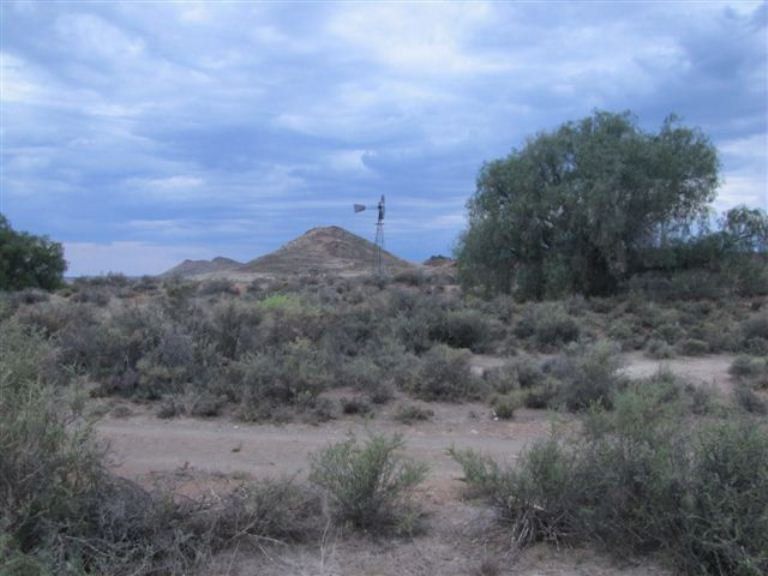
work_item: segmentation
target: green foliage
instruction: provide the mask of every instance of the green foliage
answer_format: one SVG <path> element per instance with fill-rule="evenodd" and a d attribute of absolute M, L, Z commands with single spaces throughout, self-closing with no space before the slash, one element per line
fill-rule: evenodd
<path fill-rule="evenodd" d="M 738 379 L 753 382 L 759 386 L 768 387 L 768 358 L 761 358 L 741 355 L 736 357 L 729 368 L 729 373 Z"/>
<path fill-rule="evenodd" d="M 613 399 L 622 382 L 619 370 L 622 364 L 617 345 L 607 341 L 601 341 L 587 346 L 572 346 L 551 363 L 549 370 L 552 375 L 559 380 L 559 390 L 554 400 L 556 404 L 561 404 L 571 411 L 581 411 L 599 405 L 608 408 L 613 407 Z"/>
<path fill-rule="evenodd" d="M 749 383 L 745 382 L 738 382 L 733 390 L 733 395 L 737 405 L 747 412 L 752 414 L 763 415 L 768 414 L 768 402 L 757 394 Z"/>
<path fill-rule="evenodd" d="M 615 292 L 621 282 L 638 270 L 643 249 L 680 231 L 705 213 L 705 205 L 713 199 L 717 182 L 718 161 L 715 149 L 701 132 L 679 126 L 675 117 L 668 118 L 658 133 L 644 133 L 630 114 L 596 113 L 578 122 L 568 122 L 552 133 L 541 133 L 505 158 L 484 165 L 478 178 L 476 195 L 469 201 L 469 229 L 462 238 L 457 252 L 460 275 L 467 285 L 481 285 L 491 291 L 517 291 L 527 297 L 539 298 L 571 293 L 600 294 Z"/>
<path fill-rule="evenodd" d="M 259 302 L 259 306 L 264 310 L 296 310 L 301 308 L 301 302 L 297 296 L 289 294 L 281 294 L 279 293 L 270 295 Z"/>
<path fill-rule="evenodd" d="M 484 386 L 482 380 L 471 373 L 469 362 L 469 353 L 463 350 L 456 350 L 441 344 L 435 346 L 424 355 L 422 364 L 417 378 L 408 390 L 424 400 L 443 401 L 457 401 L 480 398 L 484 392 Z"/>
<path fill-rule="evenodd" d="M 481 352 L 484 341 L 487 337 L 489 330 L 485 318 L 481 313 L 471 310 L 461 310 L 459 311 L 450 311 L 439 316 L 430 327 L 428 332 L 429 338 L 433 341 L 443 343 L 455 348 L 465 348 Z"/>
<path fill-rule="evenodd" d="M 454 458 L 462 465 L 470 491 L 489 500 L 520 546 L 538 541 L 567 542 L 593 541 L 604 545 L 616 554 L 660 551 L 667 554 L 684 574 L 762 575 L 768 567 L 768 432 L 749 421 L 699 423 L 694 427 L 685 419 L 683 404 L 671 397 L 669 387 L 661 383 L 632 386 L 615 397 L 615 411 L 593 410 L 585 419 L 582 435 L 568 443 L 555 436 L 534 445 L 517 462 L 515 468 L 500 468 L 493 460 L 471 451 L 453 451 Z"/>
<path fill-rule="evenodd" d="M 267 481 L 240 487 L 222 498 L 175 499 L 171 493 L 150 493 L 136 484 L 109 474 L 104 451 L 94 437 L 91 427 L 76 409 L 80 404 L 50 384 L 45 366 L 52 347 L 40 333 L 8 320 L 0 325 L 0 574 L 80 576 L 84 574 L 116 575 L 133 574 L 137 576 L 187 574 L 217 551 L 233 545 L 264 539 L 296 540 L 318 531 L 321 511 L 318 497 L 287 480 Z"/>
<path fill-rule="evenodd" d="M 58 288 L 63 283 L 63 275 L 67 266 L 64 258 L 62 245 L 52 241 L 47 238 L 13 230 L 6 217 L 0 213 L 0 290 L 20 290 L 26 288 L 39 288 L 47 290 Z"/>
<path fill-rule="evenodd" d="M 661 339 L 654 338 L 648 341 L 646 348 L 646 354 L 650 357 L 656 359 L 669 359 L 675 356 L 674 348 L 665 341 Z"/>
<path fill-rule="evenodd" d="M 392 529 L 402 532 L 411 532 L 415 527 L 414 521 L 417 516 L 407 500 L 410 491 L 426 477 L 427 467 L 407 459 L 399 453 L 404 445 L 401 437 L 373 436 L 362 445 L 353 438 L 333 445 L 313 457 L 310 480 L 325 490 L 332 502 L 336 518 L 357 528 L 372 532 L 385 532 Z"/>
<path fill-rule="evenodd" d="M 768 572 L 768 435 L 765 430 L 744 422 L 727 422 L 707 428 L 697 437 L 688 491 L 693 497 L 686 502 L 681 545 L 675 556 L 679 563 L 689 574 L 700 574 L 757 576 Z"/>
<path fill-rule="evenodd" d="M 425 283 L 427 279 L 424 273 L 418 269 L 406 269 L 397 273 L 393 278 L 394 281 L 400 283 L 412 286 L 420 286 Z"/>
<path fill-rule="evenodd" d="M 710 353 L 709 345 L 704 341 L 692 338 L 687 338 L 680 342 L 677 348 L 678 352 L 687 356 L 700 356 Z"/>
<path fill-rule="evenodd" d="M 419 422 L 431 420 L 434 415 L 434 410 L 423 408 L 416 405 L 400 405 L 393 417 L 398 422 L 409 425 Z"/>
<path fill-rule="evenodd" d="M 462 468 L 464 476 L 462 480 L 466 483 L 469 497 L 476 497 L 493 498 L 498 491 L 502 472 L 497 463 L 491 458 L 471 449 L 460 450 L 453 446 L 448 449 L 448 453 Z"/>
<path fill-rule="evenodd" d="M 515 411 L 520 407 L 520 400 L 518 395 L 506 394 L 508 395 L 496 395 L 491 398 L 491 406 L 493 410 L 494 417 L 503 420 L 509 420 L 514 418 Z"/>
<path fill-rule="evenodd" d="M 538 349 L 548 351 L 577 340 L 580 334 L 579 324 L 568 312 L 561 303 L 545 302 L 546 303 L 531 304 L 526 307 L 522 316 L 515 325 L 514 332 L 518 338 L 530 340 Z"/>
<path fill-rule="evenodd" d="M 286 346 L 272 350 L 264 354 L 248 355 L 241 360 L 232 364 L 227 373 L 227 392 L 232 400 L 239 402 L 241 406 L 240 415 L 245 420 L 263 420 L 275 415 L 275 408 L 282 406 L 293 406 L 300 409 L 313 407 L 317 397 L 332 381 L 328 360 L 321 351 L 306 340 L 298 340 Z"/>

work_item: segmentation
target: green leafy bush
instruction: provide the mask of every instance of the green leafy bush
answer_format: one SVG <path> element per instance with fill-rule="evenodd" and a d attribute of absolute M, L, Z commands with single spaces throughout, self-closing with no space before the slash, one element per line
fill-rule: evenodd
<path fill-rule="evenodd" d="M 310 476 L 310 480 L 323 489 L 330 498 L 335 516 L 339 521 L 349 523 L 356 528 L 376 533 L 392 530 L 399 532 L 413 532 L 418 514 L 408 501 L 409 492 L 426 477 L 426 465 L 414 463 L 400 454 L 404 444 L 401 437 L 373 436 L 362 445 L 354 438 L 332 445 L 313 457 Z"/>
<path fill-rule="evenodd" d="M 269 419 L 276 414 L 274 408 L 291 406 L 300 410 L 314 407 L 317 396 L 332 383 L 333 374 L 330 368 L 330 361 L 321 351 L 305 340 L 298 340 L 288 345 L 262 354 L 248 355 L 241 360 L 230 365 L 226 375 L 226 387 L 223 392 L 228 395 L 229 399 L 240 404 L 240 417 L 246 420 L 258 420 Z"/>
<path fill-rule="evenodd" d="M 592 345 L 572 346 L 549 364 L 549 371 L 560 383 L 556 403 L 564 405 L 569 411 L 581 411 L 597 405 L 609 408 L 613 405 L 613 398 L 623 380 L 619 373 L 622 363 L 619 353 L 620 349 L 613 343 L 606 341 L 600 341 Z"/>
<path fill-rule="evenodd" d="M 494 417 L 503 420 L 509 420 L 513 418 L 516 410 L 520 407 L 520 401 L 518 395 L 495 395 L 491 400 L 491 406 L 493 410 Z"/>
<path fill-rule="evenodd" d="M 752 386 L 745 382 L 740 382 L 733 388 L 733 395 L 737 405 L 747 412 L 752 414 L 763 415 L 768 414 L 768 402 L 756 394 Z"/>
<path fill-rule="evenodd" d="M 585 418 L 582 435 L 568 441 L 555 436 L 534 445 L 519 460 L 514 468 L 501 468 L 492 460 L 473 452 L 453 451 L 472 492 L 487 499 L 497 511 L 500 520 L 511 529 L 513 540 L 521 545 L 542 541 L 570 543 L 588 541 L 603 544 L 616 554 L 660 552 L 669 556 L 683 574 L 764 575 L 768 566 L 768 430 L 749 421 L 711 421 L 691 427 L 680 399 L 671 398 L 669 386 L 641 383 L 616 394 L 614 411 L 594 410 Z"/>
<path fill-rule="evenodd" d="M 748 353 L 759 355 L 768 355 L 768 314 L 763 313 L 744 320 L 741 324 L 742 342 L 741 349 Z"/>
<path fill-rule="evenodd" d="M 449 311 L 440 316 L 430 328 L 428 333 L 430 340 L 443 343 L 455 348 L 466 348 L 475 351 L 481 351 L 489 331 L 485 317 L 480 312 L 469 310 Z"/>
<path fill-rule="evenodd" d="M 64 256 L 62 245 L 44 236 L 37 236 L 24 232 L 14 231 L 4 214 L 0 214 L 0 290 L 20 290 L 26 288 L 38 288 L 46 290 L 51 290 L 63 285 L 63 275 L 67 266 Z"/>
<path fill-rule="evenodd" d="M 412 286 L 420 286 L 426 282 L 426 276 L 421 270 L 415 269 L 406 269 L 397 273 L 393 278 L 394 281 L 400 283 Z"/>
<path fill-rule="evenodd" d="M 561 303 L 547 303 L 531 304 L 524 311 L 522 316 L 515 325 L 514 332 L 518 338 L 531 340 L 540 349 L 545 351 L 552 350 L 557 347 L 577 340 L 580 335 L 580 328 L 578 323 L 567 311 Z"/>
<path fill-rule="evenodd" d="M 204 339 L 212 344 L 217 353 L 228 359 L 237 359 L 247 353 L 256 351 L 259 345 L 260 334 L 258 328 L 263 318 L 263 312 L 256 306 L 234 301 L 215 304 L 212 308 L 206 323 L 202 323 L 197 326 L 197 339 Z"/>
<path fill-rule="evenodd" d="M 188 574 L 226 547 L 268 539 L 295 540 L 317 532 L 321 524 L 321 507 L 317 495 L 287 480 L 269 481 L 243 486 L 221 498 L 175 498 L 171 492 L 149 492 L 133 482 L 113 476 L 106 468 L 105 451 L 94 438 L 91 427 L 76 409 L 79 402 L 69 402 L 61 387 L 52 386 L 44 368 L 51 346 L 40 334 L 17 323 L 0 323 L 0 574 L 80 575 L 89 574 L 150 576 L 160 574 Z"/>
<path fill-rule="evenodd" d="M 424 400 L 447 401 L 457 401 L 480 398 L 485 393 L 483 380 L 471 373 L 469 362 L 470 354 L 463 350 L 457 350 L 441 344 L 434 347 L 424 355 L 418 377 L 409 391 Z"/>
<path fill-rule="evenodd" d="M 669 359 L 675 356 L 675 349 L 665 341 L 654 337 L 653 339 L 649 340 L 646 346 L 646 355 L 655 359 Z"/>
<path fill-rule="evenodd" d="M 425 408 L 415 405 L 401 405 L 398 408 L 393 417 L 398 422 L 409 425 L 419 422 L 427 421 L 432 419 L 434 415 L 434 411 L 430 409 Z"/>
<path fill-rule="evenodd" d="M 755 357 L 744 355 L 740 355 L 735 358 L 729 368 L 729 373 L 737 378 L 752 379 L 756 379 L 764 376 L 768 376 L 768 359 Z"/>
<path fill-rule="evenodd" d="M 677 349 L 680 354 L 688 356 L 699 356 L 707 354 L 710 352 L 709 345 L 704 341 L 692 338 L 688 338 L 677 344 Z"/>

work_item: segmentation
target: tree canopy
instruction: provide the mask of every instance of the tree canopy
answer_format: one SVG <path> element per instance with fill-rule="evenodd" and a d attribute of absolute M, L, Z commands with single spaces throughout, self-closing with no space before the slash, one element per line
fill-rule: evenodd
<path fill-rule="evenodd" d="M 18 290 L 30 287 L 49 290 L 57 287 L 61 284 L 66 267 L 61 244 L 54 242 L 43 236 L 38 236 L 13 230 L 6 217 L 0 213 L 0 290 Z"/>
<path fill-rule="evenodd" d="M 492 292 L 509 292 L 514 288 L 525 296 L 538 298 L 572 292 L 594 295 L 614 292 L 623 280 L 642 269 L 644 249 L 660 245 L 690 230 L 698 222 L 705 222 L 718 184 L 719 163 L 715 147 L 701 131 L 681 126 L 674 116 L 667 118 L 657 133 L 644 132 L 630 113 L 597 112 L 577 122 L 568 122 L 552 132 L 541 133 L 527 141 L 524 147 L 503 158 L 486 163 L 479 172 L 476 192 L 468 203 L 469 227 L 461 237 L 457 251 L 461 278 L 466 284 L 483 286 Z"/>

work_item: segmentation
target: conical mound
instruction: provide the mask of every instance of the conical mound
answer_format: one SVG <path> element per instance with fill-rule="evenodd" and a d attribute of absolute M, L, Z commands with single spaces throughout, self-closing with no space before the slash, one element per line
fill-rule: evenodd
<path fill-rule="evenodd" d="M 271 253 L 251 261 L 238 269 L 242 272 L 281 274 L 290 274 L 314 272 L 337 273 L 360 273 L 372 270 L 374 262 L 376 246 L 372 242 L 336 226 L 314 228 Z M 389 270 L 400 270 L 412 267 L 412 264 L 384 251 L 382 257 L 384 267 Z"/>

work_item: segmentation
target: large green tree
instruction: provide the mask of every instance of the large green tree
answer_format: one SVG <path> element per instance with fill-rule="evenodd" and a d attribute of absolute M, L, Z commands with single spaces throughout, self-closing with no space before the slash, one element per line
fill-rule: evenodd
<path fill-rule="evenodd" d="M 66 267 L 61 244 L 52 241 L 47 238 L 13 230 L 5 215 L 0 214 L 0 290 L 18 290 L 30 287 L 51 290 L 61 285 Z"/>
<path fill-rule="evenodd" d="M 667 118 L 657 134 L 641 130 L 632 114 L 597 112 L 581 121 L 566 123 L 553 132 L 542 133 L 528 140 L 524 147 L 503 158 L 485 164 L 479 174 L 476 192 L 469 202 L 469 228 L 461 237 L 457 251 L 460 275 L 465 284 L 483 286 L 491 292 L 520 291 L 524 296 L 538 298 L 570 292 L 592 295 L 615 292 L 621 281 L 643 267 L 643 249 L 656 246 L 690 228 L 698 220 L 706 217 L 718 183 L 718 161 L 716 149 L 701 131 L 681 126 L 675 117 Z"/>

